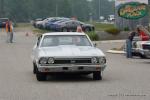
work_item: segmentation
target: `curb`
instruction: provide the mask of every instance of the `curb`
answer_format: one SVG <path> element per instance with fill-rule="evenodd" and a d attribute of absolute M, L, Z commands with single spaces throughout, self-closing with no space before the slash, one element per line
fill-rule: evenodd
<path fill-rule="evenodd" d="M 108 40 L 106 41 L 93 41 L 96 43 L 123 43 L 127 40 Z"/>
<path fill-rule="evenodd" d="M 127 52 L 122 51 L 112 50 L 108 50 L 107 53 L 118 54 L 125 54 Z"/>

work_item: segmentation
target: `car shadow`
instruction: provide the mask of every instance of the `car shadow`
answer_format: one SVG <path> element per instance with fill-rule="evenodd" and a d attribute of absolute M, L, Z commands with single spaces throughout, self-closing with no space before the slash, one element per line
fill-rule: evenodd
<path fill-rule="evenodd" d="M 61 74 L 59 75 L 47 76 L 47 82 L 93 82 L 94 81 L 92 77 L 89 75 L 71 75 L 73 74 L 69 75 L 71 74 L 67 75 L 62 74 L 61 76 Z"/>

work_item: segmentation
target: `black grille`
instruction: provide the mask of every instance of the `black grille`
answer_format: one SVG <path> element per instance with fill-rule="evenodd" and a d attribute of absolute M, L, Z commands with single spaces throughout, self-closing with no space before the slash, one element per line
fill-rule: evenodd
<path fill-rule="evenodd" d="M 146 49 L 150 50 L 150 45 L 148 45 L 144 44 L 143 47 L 143 49 Z"/>
<path fill-rule="evenodd" d="M 55 64 L 82 64 L 91 63 L 91 59 L 90 58 L 88 59 L 55 59 L 54 65 Z"/>

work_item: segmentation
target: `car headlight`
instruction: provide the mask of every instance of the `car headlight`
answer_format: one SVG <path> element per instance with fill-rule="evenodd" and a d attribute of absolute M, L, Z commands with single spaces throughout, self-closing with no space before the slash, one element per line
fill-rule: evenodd
<path fill-rule="evenodd" d="M 99 60 L 100 65 L 101 64 L 105 64 L 106 62 L 106 58 L 104 57 L 100 57 Z"/>
<path fill-rule="evenodd" d="M 40 57 L 39 63 L 42 64 L 47 64 L 48 58 L 44 57 L 43 57 L 41 59 Z"/>
<path fill-rule="evenodd" d="M 94 58 L 91 58 L 91 63 L 95 64 L 98 63 L 98 59 L 96 57 L 92 57 Z"/>
<path fill-rule="evenodd" d="M 54 64 L 54 58 L 50 57 L 49 59 L 48 57 L 48 64 Z"/>

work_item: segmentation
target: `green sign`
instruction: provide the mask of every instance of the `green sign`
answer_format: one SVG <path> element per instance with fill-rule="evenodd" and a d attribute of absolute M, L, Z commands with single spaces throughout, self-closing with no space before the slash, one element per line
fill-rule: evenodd
<path fill-rule="evenodd" d="M 145 4 L 144 4 L 137 2 L 131 2 L 121 5 L 118 11 L 118 15 L 121 17 L 128 19 L 138 19 L 143 17 L 147 15 L 148 13 L 147 5 Z"/>

